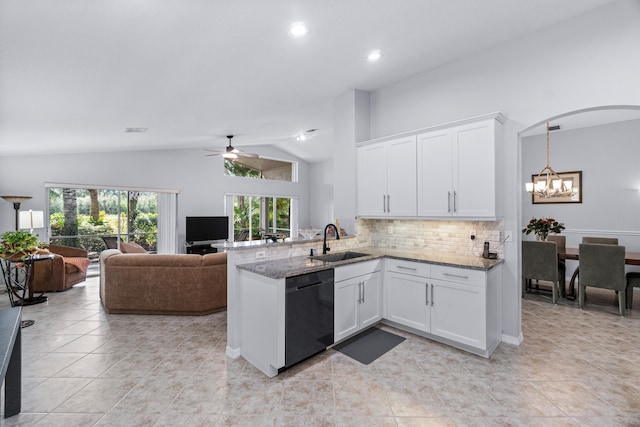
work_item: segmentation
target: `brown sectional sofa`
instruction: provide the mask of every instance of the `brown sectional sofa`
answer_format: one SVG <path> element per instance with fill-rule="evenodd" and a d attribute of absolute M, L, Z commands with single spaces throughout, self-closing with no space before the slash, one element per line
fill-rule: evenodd
<path fill-rule="evenodd" d="M 107 249 L 100 254 L 100 296 L 105 309 L 110 313 L 201 315 L 226 309 L 227 301 L 227 264 L 226 253 L 218 253 L 202 255 L 188 254 L 147 254 L 123 253 L 115 249 Z"/>

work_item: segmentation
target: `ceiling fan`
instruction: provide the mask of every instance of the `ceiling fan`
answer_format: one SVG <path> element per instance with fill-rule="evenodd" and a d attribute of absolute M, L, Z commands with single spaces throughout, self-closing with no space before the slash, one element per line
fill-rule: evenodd
<path fill-rule="evenodd" d="M 221 151 L 206 149 L 204 150 L 212 153 L 204 156 L 210 156 L 221 155 L 226 159 L 232 160 L 236 159 L 241 156 L 246 157 L 259 157 L 258 154 L 251 153 L 247 153 L 232 146 L 231 141 L 234 136 L 232 135 L 227 135 L 228 141 L 228 145 L 225 149 L 225 151 Z"/>

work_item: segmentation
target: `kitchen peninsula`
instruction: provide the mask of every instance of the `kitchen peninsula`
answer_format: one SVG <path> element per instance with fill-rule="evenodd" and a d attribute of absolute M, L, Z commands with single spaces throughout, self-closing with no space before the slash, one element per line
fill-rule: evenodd
<path fill-rule="evenodd" d="M 363 256 L 331 262 L 324 261 L 322 256 L 310 257 L 310 249 L 318 250 L 321 239 L 311 240 L 294 239 L 280 243 L 251 243 L 225 246 L 228 256 L 228 320 L 227 355 L 234 358 L 241 356 L 270 377 L 277 375 L 279 370 L 285 367 L 285 338 L 286 286 L 289 279 L 328 270 L 334 274 L 334 291 L 331 295 L 334 309 L 334 343 L 342 341 L 369 327 L 381 322 L 488 358 L 501 341 L 500 297 L 501 293 L 500 268 L 503 260 L 489 260 L 474 256 L 372 247 L 351 236 L 337 240 L 330 240 L 331 255 L 348 252 Z"/>

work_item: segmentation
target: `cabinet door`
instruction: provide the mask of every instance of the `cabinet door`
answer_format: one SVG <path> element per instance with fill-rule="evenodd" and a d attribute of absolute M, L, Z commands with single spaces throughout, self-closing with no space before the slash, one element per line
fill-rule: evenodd
<path fill-rule="evenodd" d="M 452 133 L 448 130 L 441 130 L 418 135 L 417 146 L 417 158 L 418 162 L 417 171 L 418 215 L 429 217 L 450 217 L 453 212 L 453 187 L 452 178 L 453 158 Z"/>
<path fill-rule="evenodd" d="M 417 174 L 416 170 L 417 166 L 416 155 L 416 136 L 411 136 L 387 142 L 387 198 L 386 214 L 393 217 L 404 216 L 416 217 L 417 213 Z"/>
<path fill-rule="evenodd" d="M 486 344 L 485 332 L 486 328 L 485 309 L 485 287 L 440 280 L 430 279 L 433 290 L 431 313 L 431 333 L 435 335 L 477 348 L 486 349 Z"/>
<path fill-rule="evenodd" d="M 361 279 L 361 290 L 359 309 L 359 327 L 361 329 L 376 323 L 382 318 L 382 301 L 381 297 L 382 285 L 382 276 L 379 272 L 372 275 L 369 275 Z"/>
<path fill-rule="evenodd" d="M 488 217 L 495 217 L 496 210 L 495 142 L 494 121 L 492 120 L 458 127 L 454 129 L 454 160 L 453 174 L 455 197 L 453 214 L 456 216 L 477 218 Z"/>
<path fill-rule="evenodd" d="M 362 280 L 354 279 L 350 279 L 335 283 L 334 314 L 334 339 L 336 342 L 355 333 L 359 328 L 358 322 L 359 288 L 359 282 Z"/>
<path fill-rule="evenodd" d="M 386 292 L 387 318 L 391 321 L 426 332 L 430 332 L 429 303 L 429 287 L 427 278 L 392 272 L 389 272 L 387 276 L 389 282 L 385 284 Z"/>
<path fill-rule="evenodd" d="M 357 150 L 357 207 L 358 215 L 365 216 L 382 216 L 386 215 L 387 173 L 386 146 L 382 143 L 359 147 Z"/>

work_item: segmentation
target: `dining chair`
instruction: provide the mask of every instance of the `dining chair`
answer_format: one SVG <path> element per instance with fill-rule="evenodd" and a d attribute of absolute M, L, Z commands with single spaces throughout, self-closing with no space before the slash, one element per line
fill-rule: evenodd
<path fill-rule="evenodd" d="M 595 237 L 591 237 L 587 236 L 582 238 L 582 243 L 599 244 L 618 245 L 618 238 Z M 573 282 L 578 279 L 579 275 L 580 268 L 578 264 L 572 276 L 571 282 Z M 570 286 L 570 291 L 572 288 Z M 575 299 L 575 293 L 574 296 Z"/>
<path fill-rule="evenodd" d="M 566 293 L 565 291 L 566 285 L 566 264 L 565 260 L 560 260 L 559 258 L 558 263 L 559 275 L 561 296 L 564 297 Z M 566 248 L 566 236 L 560 235 L 547 235 L 547 241 L 551 241 L 556 243 L 558 252 L 565 252 Z"/>
<path fill-rule="evenodd" d="M 620 316 L 624 316 L 626 305 L 626 291 L 627 285 L 625 271 L 625 246 L 606 244 L 580 243 L 579 248 L 580 268 L 579 289 L 579 308 L 584 308 L 585 290 L 587 286 L 614 290 L 618 296 L 619 312 Z"/>
<path fill-rule="evenodd" d="M 616 238 L 591 237 L 590 237 L 583 237 L 582 239 L 582 243 L 603 244 L 614 245 L 618 245 L 618 239 Z"/>
<path fill-rule="evenodd" d="M 553 305 L 557 303 L 558 293 L 564 294 L 564 281 L 565 271 L 559 272 L 557 246 L 555 242 L 545 241 L 522 241 L 522 267 L 523 295 L 531 289 L 531 280 L 544 280 L 552 283 L 552 297 Z"/>
<path fill-rule="evenodd" d="M 626 309 L 632 309 L 634 287 L 640 287 L 640 272 L 628 272 L 626 275 L 627 286 L 626 287 Z"/>
<path fill-rule="evenodd" d="M 560 235 L 548 235 L 547 237 L 547 241 L 552 241 L 556 243 L 558 251 L 564 251 L 566 248 L 566 236 Z"/>

